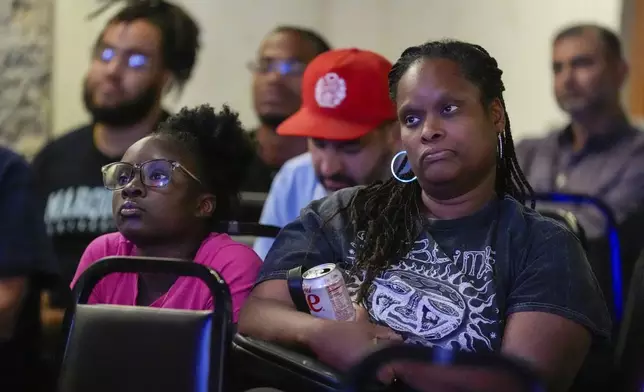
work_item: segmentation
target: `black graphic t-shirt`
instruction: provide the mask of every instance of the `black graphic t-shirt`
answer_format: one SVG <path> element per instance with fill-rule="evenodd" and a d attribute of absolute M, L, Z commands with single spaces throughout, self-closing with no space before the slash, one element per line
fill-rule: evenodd
<path fill-rule="evenodd" d="M 249 136 L 256 150 L 252 160 L 247 170 L 246 178 L 241 188 L 241 191 L 250 192 L 262 192 L 267 193 L 270 189 L 270 187 L 275 176 L 279 170 L 279 167 L 272 167 L 266 164 L 261 158 L 258 150 L 260 147 L 256 137 L 256 129 L 250 133 Z"/>
<path fill-rule="evenodd" d="M 101 167 L 118 159 L 107 157 L 96 148 L 93 139 L 93 126 L 86 125 L 67 134 L 47 145 L 36 157 L 32 165 L 36 176 L 39 193 L 44 206 L 44 218 L 48 233 L 52 239 L 55 253 L 61 267 L 63 280 L 67 285 L 71 282 L 83 252 L 91 241 L 102 234 L 116 230 L 112 215 L 112 192 L 103 187 Z"/>
<path fill-rule="evenodd" d="M 423 231 L 417 239 L 410 252 L 377 277 L 369 288 L 364 304 L 373 321 L 390 327 L 400 333 L 407 342 L 458 350 L 481 352 L 500 350 L 506 318 L 512 313 L 534 311 L 556 314 L 585 326 L 596 336 L 608 337 L 610 329 L 610 320 L 605 302 L 579 242 L 576 237 L 560 224 L 525 207 L 509 196 L 502 200 L 495 200 L 473 215 L 455 220 L 426 220 Z M 309 268 L 322 263 L 335 262 L 348 271 L 355 260 L 356 250 L 364 239 L 364 232 L 352 233 L 346 212 L 337 213 L 347 206 L 356 187 L 337 192 L 326 198 L 313 202 L 303 210 L 299 218 L 283 229 L 266 258 L 258 282 L 273 279 L 285 279 L 289 269 L 302 264 Z M 354 299 L 361 280 L 361 276 L 350 276 L 347 284 Z"/>

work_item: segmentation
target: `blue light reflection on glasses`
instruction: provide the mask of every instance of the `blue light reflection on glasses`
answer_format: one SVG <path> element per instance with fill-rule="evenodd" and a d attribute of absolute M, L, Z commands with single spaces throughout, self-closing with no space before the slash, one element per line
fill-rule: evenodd
<path fill-rule="evenodd" d="M 136 69 L 137 68 L 141 68 L 147 64 L 147 58 L 145 55 L 138 53 L 131 53 L 127 59 L 127 63 L 128 67 Z M 112 48 L 104 48 L 100 54 L 101 61 L 106 62 L 110 62 L 116 55 L 116 51 Z"/>
<path fill-rule="evenodd" d="M 306 66 L 305 64 L 299 61 L 291 59 L 265 59 L 255 63 L 250 63 L 249 65 L 250 69 L 256 72 L 263 73 L 275 72 L 283 76 L 294 75 L 299 75 L 303 73 Z"/>

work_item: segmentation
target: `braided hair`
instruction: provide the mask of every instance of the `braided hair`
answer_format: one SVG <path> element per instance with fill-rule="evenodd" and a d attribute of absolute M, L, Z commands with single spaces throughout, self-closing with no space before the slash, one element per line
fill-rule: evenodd
<path fill-rule="evenodd" d="M 211 218 L 212 223 L 224 220 L 229 220 L 238 207 L 239 193 L 250 164 L 254 156 L 254 151 L 252 144 L 239 119 L 238 113 L 232 110 L 225 104 L 219 112 L 207 104 L 203 104 L 194 108 L 183 108 L 160 124 L 154 135 L 167 138 L 185 150 L 196 160 L 197 168 L 197 175 L 208 192 L 215 195 L 217 206 Z"/>
<path fill-rule="evenodd" d="M 393 178 L 385 182 L 375 183 L 358 191 L 347 208 L 355 232 L 364 231 L 364 242 L 357 249 L 353 272 L 359 274 L 364 272 L 364 279 L 358 294 L 358 300 L 364 298 L 373 279 L 389 267 L 391 262 L 402 257 L 410 251 L 412 246 L 422 229 L 420 201 L 421 189 L 417 181 L 402 183 Z M 533 191 L 520 168 L 515 153 L 510 127 L 510 122 L 503 97 L 504 85 L 501 78 L 502 72 L 499 68 L 496 60 L 484 49 L 477 45 L 452 40 L 431 41 L 422 45 L 407 48 L 393 66 L 389 74 L 389 89 L 391 100 L 396 101 L 398 83 L 410 66 L 423 59 L 447 59 L 459 64 L 462 75 L 479 88 L 481 95 L 481 103 L 486 107 L 495 99 L 499 99 L 505 112 L 505 130 L 499 135 L 497 150 L 495 191 L 500 198 L 507 194 L 524 204 Z"/>
<path fill-rule="evenodd" d="M 190 77 L 192 73 L 200 46 L 199 40 L 200 30 L 195 21 L 181 7 L 163 0 L 125 0 L 126 6 L 110 19 L 106 26 L 117 23 L 128 23 L 141 19 L 145 20 L 159 29 L 161 34 L 163 64 L 173 74 L 177 87 L 181 90 Z M 104 4 L 97 10 L 90 14 L 88 18 L 94 18 L 113 5 L 123 0 L 103 0 Z M 101 42 L 103 34 L 99 35 L 96 46 Z"/>

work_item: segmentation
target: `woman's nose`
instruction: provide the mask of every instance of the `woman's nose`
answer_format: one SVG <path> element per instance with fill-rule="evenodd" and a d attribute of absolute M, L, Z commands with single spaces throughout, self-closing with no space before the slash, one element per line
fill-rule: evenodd
<path fill-rule="evenodd" d="M 422 133 L 421 137 L 423 141 L 428 142 L 435 142 L 441 140 L 445 135 L 445 131 L 443 127 L 442 122 L 432 117 L 428 117 L 423 125 Z"/>
<path fill-rule="evenodd" d="M 142 197 L 145 192 L 145 187 L 141 182 L 139 177 L 137 174 L 121 191 L 123 198 L 127 198 Z"/>

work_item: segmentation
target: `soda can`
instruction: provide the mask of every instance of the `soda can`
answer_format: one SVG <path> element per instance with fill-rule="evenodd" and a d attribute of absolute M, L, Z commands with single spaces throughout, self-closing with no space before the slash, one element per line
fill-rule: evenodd
<path fill-rule="evenodd" d="M 312 268 L 303 273 L 302 277 L 303 279 L 302 286 L 310 312 L 314 316 L 326 319 L 342 321 L 351 321 L 355 320 L 356 312 L 352 302 L 341 271 L 334 263 L 327 263 Z"/>

